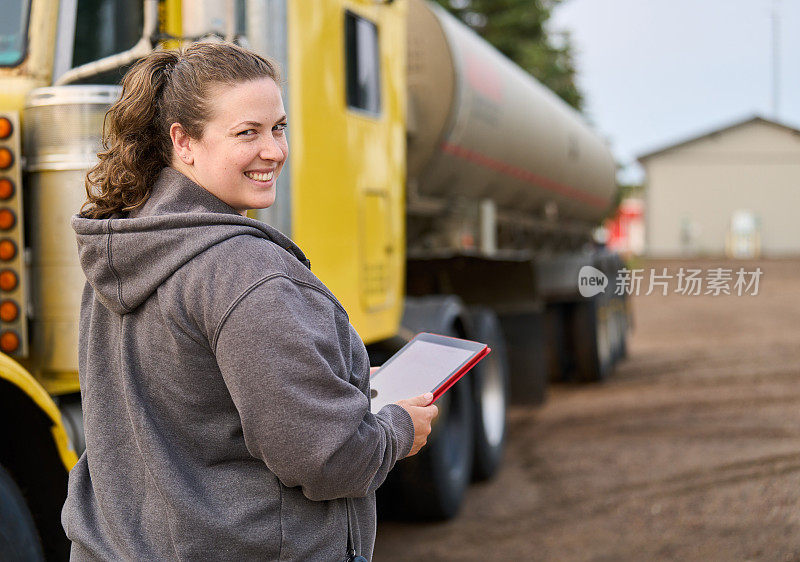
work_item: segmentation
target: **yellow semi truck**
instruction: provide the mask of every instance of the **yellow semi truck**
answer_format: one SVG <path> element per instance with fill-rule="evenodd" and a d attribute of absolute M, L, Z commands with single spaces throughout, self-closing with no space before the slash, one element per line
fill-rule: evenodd
<path fill-rule="evenodd" d="M 63 559 L 68 549 L 58 516 L 66 494 L 66 474 L 84 449 L 77 367 L 77 321 L 83 278 L 69 221 L 84 199 L 84 177 L 99 148 L 104 113 L 119 93 L 117 85 L 126 68 L 149 51 L 200 40 L 231 39 L 278 60 L 284 70 L 284 100 L 290 121 L 290 158 L 280 179 L 276 205 L 251 214 L 285 232 L 308 254 L 316 273 L 344 304 L 377 365 L 420 330 L 484 340 L 496 351 L 447 395 L 429 445 L 420 455 L 399 463 L 380 493 L 382 510 L 396 516 L 445 518 L 455 515 L 470 479 L 491 477 L 501 464 L 507 402 L 541 402 L 548 379 L 602 380 L 625 351 L 626 303 L 612 291 L 618 259 L 592 245 L 591 233 L 611 204 L 615 183 L 612 155 L 575 112 L 444 11 L 421 0 L 165 0 L 9 0 L 0 24 L 0 421 L 0 559 Z M 610 288 L 589 300 L 578 295 L 578 270 L 589 264 L 611 278 Z"/>

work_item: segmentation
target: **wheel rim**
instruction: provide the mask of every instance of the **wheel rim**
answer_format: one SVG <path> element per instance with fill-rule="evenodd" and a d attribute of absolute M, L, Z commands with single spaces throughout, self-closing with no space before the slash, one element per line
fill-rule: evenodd
<path fill-rule="evenodd" d="M 502 373 L 501 367 L 498 360 L 487 358 L 481 374 L 480 393 L 481 414 L 485 437 L 488 444 L 493 447 L 498 446 L 502 441 L 504 432 L 506 403 Z"/>
<path fill-rule="evenodd" d="M 464 464 L 462 460 L 465 454 L 465 447 L 464 438 L 458 438 L 462 434 L 459 430 L 463 423 L 461 412 L 464 405 L 459 402 L 462 398 L 455 389 L 453 389 L 440 399 L 440 417 L 445 416 L 439 425 L 437 438 L 440 442 L 441 454 L 444 459 L 448 468 L 447 477 L 452 483 L 457 483 L 464 478 Z"/>

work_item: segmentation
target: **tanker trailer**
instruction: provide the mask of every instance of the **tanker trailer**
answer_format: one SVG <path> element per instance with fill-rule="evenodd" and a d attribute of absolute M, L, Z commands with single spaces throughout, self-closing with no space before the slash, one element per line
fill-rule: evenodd
<path fill-rule="evenodd" d="M 542 401 L 548 378 L 603 379 L 625 350 L 626 303 L 613 293 L 619 258 L 596 248 L 591 235 L 611 206 L 615 191 L 615 164 L 609 149 L 576 111 L 438 6 L 414 0 L 409 3 L 407 54 L 408 84 L 407 292 L 410 296 L 450 293 L 471 306 L 490 307 L 500 318 L 509 351 L 512 402 Z M 611 286 L 590 300 L 578 293 L 578 272 L 583 265 L 591 265 L 607 274 Z"/>
<path fill-rule="evenodd" d="M 440 7 L 420 0 L 409 0 L 407 22 L 407 153 L 406 220 L 406 294 L 402 324 L 410 333 L 426 330 L 470 337 L 488 343 L 495 351 L 469 375 L 470 383 L 457 385 L 450 400 L 441 407 L 440 421 L 421 453 L 397 465 L 383 489 L 387 505 L 398 505 L 400 497 L 414 516 L 450 517 L 459 507 L 467 458 L 472 456 L 476 478 L 490 477 L 499 465 L 504 442 L 506 402 L 541 403 L 549 379 L 600 380 L 607 376 L 615 361 L 625 353 L 626 303 L 613 293 L 619 257 L 596 248 L 591 235 L 611 206 L 616 188 L 614 159 L 601 139 L 588 127 L 581 115 Z M 611 285 L 593 299 L 581 298 L 578 289 L 578 274 L 586 264 L 605 272 Z"/>

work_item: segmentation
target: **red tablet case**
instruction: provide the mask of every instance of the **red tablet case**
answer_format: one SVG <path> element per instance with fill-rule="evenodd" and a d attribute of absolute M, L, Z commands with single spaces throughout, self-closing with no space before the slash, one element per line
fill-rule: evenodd
<path fill-rule="evenodd" d="M 460 369 L 457 371 L 448 379 L 444 383 L 438 387 L 434 393 L 433 400 L 430 402 L 433 403 L 448 390 L 462 377 L 492 350 L 487 346 Z"/>

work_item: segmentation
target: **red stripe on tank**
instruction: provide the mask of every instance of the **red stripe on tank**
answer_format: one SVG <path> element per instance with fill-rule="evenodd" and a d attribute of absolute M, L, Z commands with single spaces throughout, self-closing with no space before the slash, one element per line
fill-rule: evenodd
<path fill-rule="evenodd" d="M 601 209 L 605 209 L 610 205 L 609 201 L 569 186 L 509 164 L 489 157 L 475 151 L 447 142 L 443 142 L 441 147 L 444 152 L 465 160 L 493 170 L 503 174 L 573 199 L 578 200 Z"/>

